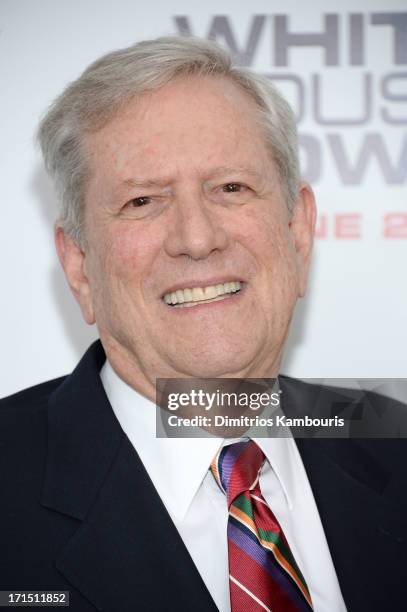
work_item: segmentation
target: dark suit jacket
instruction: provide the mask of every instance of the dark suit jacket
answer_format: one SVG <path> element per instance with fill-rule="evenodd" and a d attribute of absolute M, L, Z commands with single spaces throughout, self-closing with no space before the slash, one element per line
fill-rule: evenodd
<path fill-rule="evenodd" d="M 0 407 L 0 590 L 70 590 L 71 610 L 81 612 L 99 610 L 114 612 L 215 611 L 216 607 L 134 449 L 116 419 L 105 394 L 98 373 L 105 359 L 100 343 L 94 343 L 71 375 L 21 392 L 2 401 Z M 303 440 L 297 442 L 316 500 L 344 598 L 350 612 L 369 612 L 407 609 L 406 518 L 407 514 L 406 449 L 404 440 Z M 320 389 L 282 377 L 281 384 L 286 404 L 311 405 Z"/>

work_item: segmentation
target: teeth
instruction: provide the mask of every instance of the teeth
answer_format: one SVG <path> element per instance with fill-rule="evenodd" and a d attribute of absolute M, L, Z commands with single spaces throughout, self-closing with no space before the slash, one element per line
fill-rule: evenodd
<path fill-rule="evenodd" d="M 193 297 L 192 290 L 190 289 L 184 289 L 183 291 L 184 297 L 184 301 L 188 302 L 192 302 L 193 301 Z"/>
<path fill-rule="evenodd" d="M 183 303 L 185 301 L 184 298 L 184 294 L 182 290 L 177 290 L 176 292 L 177 302 L 179 303 Z"/>
<path fill-rule="evenodd" d="M 241 283 L 238 281 L 231 281 L 233 282 L 228 282 L 211 286 L 188 288 L 174 291 L 176 292 L 166 293 L 163 298 L 164 302 L 169 305 L 175 305 L 180 304 L 193 305 L 188 303 L 202 302 L 215 299 L 221 296 L 237 292 L 241 289 Z"/>
<path fill-rule="evenodd" d="M 192 298 L 194 302 L 201 301 L 205 299 L 205 297 L 204 292 L 202 288 L 198 287 L 199 288 L 193 288 L 192 291 Z"/>
<path fill-rule="evenodd" d="M 218 296 L 217 291 L 215 286 L 208 286 L 210 287 L 206 287 L 204 290 L 205 299 L 212 299 Z"/>

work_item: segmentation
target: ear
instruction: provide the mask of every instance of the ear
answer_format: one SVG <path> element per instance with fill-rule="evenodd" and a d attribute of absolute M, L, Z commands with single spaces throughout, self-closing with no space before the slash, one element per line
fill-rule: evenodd
<path fill-rule="evenodd" d="M 302 182 L 300 185 L 298 198 L 290 222 L 290 230 L 292 234 L 297 257 L 299 288 L 299 297 L 304 296 L 306 290 L 307 280 L 311 258 L 316 219 L 316 207 L 314 194 L 312 189 L 309 184 Z"/>
<path fill-rule="evenodd" d="M 86 272 L 86 254 L 70 236 L 66 234 L 61 226 L 57 225 L 55 228 L 55 244 L 59 259 L 63 268 L 69 285 L 81 309 L 83 317 L 88 324 L 95 323 L 94 311 L 91 296 L 90 287 Z"/>

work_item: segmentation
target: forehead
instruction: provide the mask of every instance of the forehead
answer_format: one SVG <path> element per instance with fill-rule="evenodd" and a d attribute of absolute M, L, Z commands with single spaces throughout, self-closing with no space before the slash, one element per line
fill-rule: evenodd
<path fill-rule="evenodd" d="M 87 141 L 93 170 L 108 166 L 110 172 L 124 180 L 137 168 L 137 174 L 161 171 L 203 171 L 209 167 L 251 164 L 258 167 L 271 162 L 257 118 L 257 107 L 253 99 L 229 79 L 211 76 L 207 77 L 189 77 L 176 80 L 156 91 L 147 92 L 128 102 L 110 122 L 99 131 L 88 136 Z"/>

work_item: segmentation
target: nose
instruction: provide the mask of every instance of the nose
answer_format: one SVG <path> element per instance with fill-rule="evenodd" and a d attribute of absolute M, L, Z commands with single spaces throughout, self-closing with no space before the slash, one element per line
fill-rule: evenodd
<path fill-rule="evenodd" d="M 168 254 L 173 257 L 181 255 L 186 255 L 195 260 L 206 259 L 213 251 L 223 251 L 228 245 L 228 235 L 221 222 L 219 215 L 215 211 L 216 204 L 205 201 L 201 195 L 195 194 L 188 197 L 178 197 L 174 207 L 174 214 L 169 225 L 165 244 L 165 248 Z"/>

